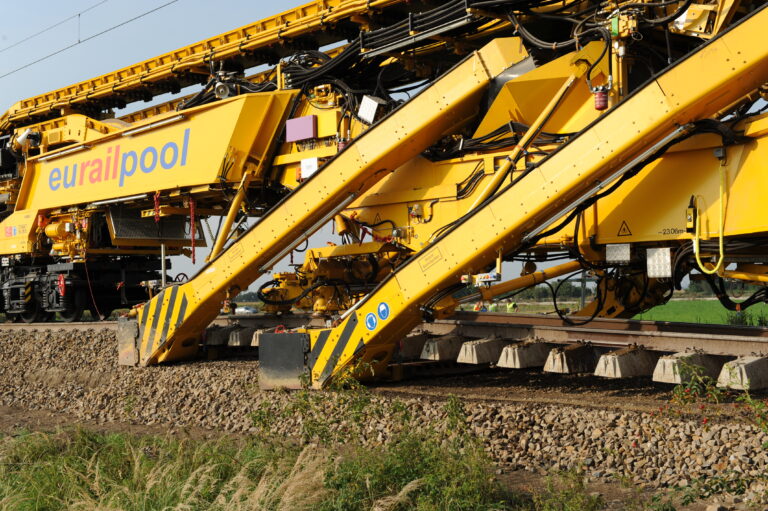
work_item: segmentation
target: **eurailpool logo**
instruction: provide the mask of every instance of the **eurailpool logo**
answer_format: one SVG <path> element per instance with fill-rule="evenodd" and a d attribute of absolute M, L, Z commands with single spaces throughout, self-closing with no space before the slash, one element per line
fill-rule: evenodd
<path fill-rule="evenodd" d="M 53 168 L 50 172 L 48 182 L 50 190 L 67 189 L 109 181 L 118 181 L 119 186 L 123 187 L 127 179 L 135 175 L 138 170 L 147 175 L 153 172 L 159 167 L 165 170 L 186 166 L 190 134 L 190 129 L 186 128 L 183 134 L 180 148 L 178 143 L 174 141 L 169 141 L 159 149 L 155 146 L 148 146 L 140 151 L 126 151 L 122 152 L 119 144 L 107 148 L 106 158 L 96 158 L 69 165 Z"/>

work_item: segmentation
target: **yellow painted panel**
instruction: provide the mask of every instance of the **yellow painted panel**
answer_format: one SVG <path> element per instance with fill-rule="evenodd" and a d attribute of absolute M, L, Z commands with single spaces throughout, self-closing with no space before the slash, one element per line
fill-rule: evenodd
<path fill-rule="evenodd" d="M 32 250 L 32 241 L 34 238 L 34 230 L 37 213 L 37 211 L 26 210 L 28 211 L 18 211 L 12 214 L 0 224 L 0 254 L 12 254 L 28 252 Z"/>
<path fill-rule="evenodd" d="M 575 55 L 568 54 L 522 75 L 504 85 L 475 132 L 474 137 L 482 136 L 513 120 L 530 125 L 538 116 L 542 109 L 552 98 L 572 74 L 580 74 L 573 62 L 583 59 L 591 61 L 597 58 L 603 46 L 603 42 L 592 42 Z M 581 82 L 568 92 L 569 101 L 555 111 L 544 127 L 544 131 L 563 132 L 578 131 L 598 117 L 600 113 L 594 109 L 594 101 L 583 77 L 579 77 Z M 596 67 L 598 73 L 606 66 L 604 61 Z"/>
<path fill-rule="evenodd" d="M 702 234 L 704 238 L 716 238 L 719 233 L 719 160 L 715 158 L 710 147 L 698 150 L 670 152 L 661 160 L 651 165 L 612 194 L 598 202 L 598 243 L 628 243 L 682 239 L 690 239 L 691 235 L 686 232 L 686 210 L 692 196 L 696 197 L 701 213 Z M 760 233 L 768 231 L 768 215 L 765 210 L 764 190 L 768 189 L 764 163 L 768 158 L 768 136 L 741 146 L 731 146 L 728 150 L 725 234 L 732 235 Z M 591 216 L 587 215 L 588 225 L 592 225 Z"/>
<path fill-rule="evenodd" d="M 327 111 L 321 111 L 317 113 L 317 134 L 318 138 L 322 138 L 334 136 L 338 133 L 338 127 L 341 116 L 341 112 L 338 110 L 331 110 Z"/>
<path fill-rule="evenodd" d="M 261 133 L 270 132 L 274 135 L 294 93 L 288 92 L 246 95 L 175 114 L 171 114 L 143 125 L 149 127 L 165 119 L 170 121 L 182 114 L 181 119 L 140 132 L 135 132 L 143 126 L 138 124 L 100 140 L 92 145 L 83 145 L 68 149 L 84 148 L 73 153 L 47 159 L 49 154 L 32 160 L 24 179 L 17 209 L 48 209 L 154 192 L 160 190 L 199 186 L 217 182 L 224 158 L 231 154 L 234 159 L 234 165 L 226 177 L 228 181 L 239 182 L 245 157 L 255 149 L 263 154 L 265 147 L 253 148 L 255 142 L 268 145 L 273 136 L 258 137 Z M 278 112 L 270 109 L 273 104 Z"/>

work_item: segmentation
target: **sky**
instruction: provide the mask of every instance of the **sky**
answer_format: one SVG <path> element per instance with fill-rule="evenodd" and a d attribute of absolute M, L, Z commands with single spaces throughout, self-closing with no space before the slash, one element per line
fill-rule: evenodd
<path fill-rule="evenodd" d="M 19 100 L 103 74 L 247 24 L 285 10 L 284 3 L 247 0 L 231 0 L 223 4 L 202 0 L 178 0 L 139 19 L 82 43 L 20 71 L 0 79 L 0 107 L 4 110 Z M 48 0 L 33 3 L 29 2 L 3 0 L 0 21 L 0 51 L 0 72 L 0 76 L 160 6 L 172 0 L 106 0 L 71 0 L 67 2 Z M 82 11 L 88 11 L 36 37 L 6 50 L 9 46 L 45 28 L 56 24 Z"/>
<path fill-rule="evenodd" d="M 0 0 L 0 112 L 4 112 L 18 101 L 110 72 L 236 28 L 289 9 L 294 3 L 257 0 L 231 0 L 222 3 L 205 0 L 178 0 L 167 5 L 172 0 L 72 0 L 65 2 L 46 0 L 34 3 L 18 1 Z M 196 266 L 186 257 L 173 257 L 171 275 L 182 272 L 192 275 L 201 265 L 207 250 L 198 248 Z M 331 235 L 326 229 L 311 239 L 310 246 L 324 245 Z M 159 7 L 156 11 L 91 39 L 85 39 Z M 147 107 L 152 103 L 137 102 L 129 105 L 121 114 Z M 283 261 L 275 270 L 286 271 L 288 261 Z M 40 35 L 24 39 L 55 25 Z M 296 0 L 295 6 L 301 5 L 306 0 Z M 195 91 L 200 87 L 194 86 L 186 93 Z M 256 282 L 268 280 L 268 275 Z M 43 57 L 41 62 L 30 64 Z M 210 225 L 215 229 L 215 219 Z"/>

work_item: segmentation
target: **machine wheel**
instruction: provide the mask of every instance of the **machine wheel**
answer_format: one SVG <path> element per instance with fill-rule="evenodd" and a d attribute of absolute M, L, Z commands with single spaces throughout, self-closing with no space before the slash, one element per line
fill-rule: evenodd
<path fill-rule="evenodd" d="M 80 321 L 84 310 L 84 302 L 85 297 L 83 291 L 79 290 L 75 292 L 75 296 L 72 304 L 68 309 L 59 313 L 61 320 L 68 323 Z"/>
<path fill-rule="evenodd" d="M 62 311 L 59 313 L 62 320 L 63 321 L 68 323 L 72 322 L 76 322 L 80 320 L 82 316 L 83 308 L 73 307 L 71 310 Z"/>
<path fill-rule="evenodd" d="M 42 308 L 40 303 L 38 299 L 33 299 L 30 305 L 30 310 L 17 314 L 20 321 L 24 323 L 33 323 L 43 321 L 46 313 Z"/>

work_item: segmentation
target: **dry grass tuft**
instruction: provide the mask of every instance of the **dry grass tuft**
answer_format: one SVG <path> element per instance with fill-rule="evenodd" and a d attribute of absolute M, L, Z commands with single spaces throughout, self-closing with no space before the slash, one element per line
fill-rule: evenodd
<path fill-rule="evenodd" d="M 415 479 L 407 484 L 395 495 L 385 497 L 380 499 L 375 502 L 371 510 L 372 511 L 394 511 L 398 509 L 403 509 L 406 505 L 411 503 L 411 498 L 412 494 L 422 487 L 424 483 L 423 479 Z"/>

